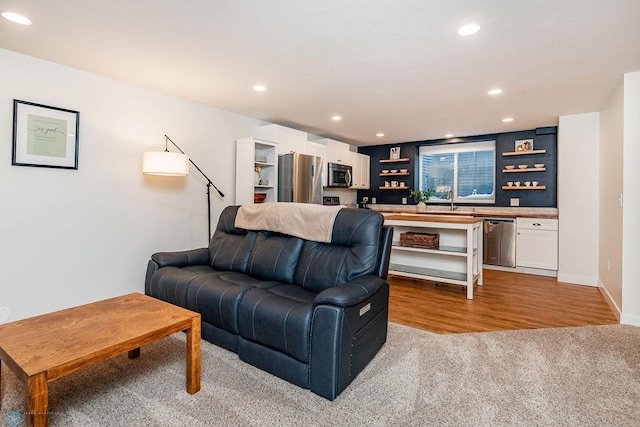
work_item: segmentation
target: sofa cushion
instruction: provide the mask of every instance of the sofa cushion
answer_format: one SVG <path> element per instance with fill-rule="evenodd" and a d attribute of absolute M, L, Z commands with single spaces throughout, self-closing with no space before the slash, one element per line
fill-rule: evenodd
<path fill-rule="evenodd" d="M 295 285 L 284 285 L 265 289 L 250 289 L 242 298 L 238 312 L 240 335 L 247 340 L 253 341 L 280 351 L 302 362 L 308 363 L 309 359 L 310 335 L 310 327 L 313 310 L 313 300 L 317 294 L 305 290 Z"/>
<path fill-rule="evenodd" d="M 276 286 L 280 283 L 261 280 L 242 273 L 234 272 L 218 272 L 214 274 L 200 275 L 191 281 L 186 293 L 186 308 L 201 313 L 202 320 L 215 326 L 226 330 L 235 334 L 239 334 L 238 323 L 238 304 L 245 293 L 254 287 L 265 288 Z"/>
<path fill-rule="evenodd" d="M 244 273 L 246 270 L 248 259 L 256 236 L 255 232 L 234 227 L 235 217 L 239 206 L 230 206 L 225 208 L 221 214 L 215 231 L 209 245 L 210 265 L 218 270 L 222 270 L 235 271 Z"/>
<path fill-rule="evenodd" d="M 384 219 L 382 215 L 374 211 L 361 209 L 343 209 L 338 213 L 334 226 L 331 244 L 306 241 L 294 276 L 294 283 L 314 292 L 320 292 L 325 289 L 345 283 L 363 275 L 374 272 L 378 259 L 379 241 Z"/>
<path fill-rule="evenodd" d="M 303 239 L 272 232 L 262 231 L 258 232 L 249 257 L 247 268 L 247 273 L 254 277 L 266 280 L 274 280 L 286 283 L 292 283 L 298 260 L 302 251 L 304 243 Z"/>

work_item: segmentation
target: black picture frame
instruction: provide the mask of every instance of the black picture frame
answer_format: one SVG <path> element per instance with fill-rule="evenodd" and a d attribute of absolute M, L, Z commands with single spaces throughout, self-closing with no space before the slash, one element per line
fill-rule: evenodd
<path fill-rule="evenodd" d="M 50 106 L 14 99 L 13 106 L 13 134 L 12 165 L 68 169 L 78 170 L 79 126 L 79 111 Z"/>

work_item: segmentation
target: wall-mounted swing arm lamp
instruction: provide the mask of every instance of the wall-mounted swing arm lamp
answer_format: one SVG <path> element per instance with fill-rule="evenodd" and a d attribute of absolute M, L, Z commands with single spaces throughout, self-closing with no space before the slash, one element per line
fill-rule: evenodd
<path fill-rule="evenodd" d="M 179 146 L 166 135 L 164 135 L 165 139 L 165 151 L 159 152 L 145 152 L 143 156 L 143 174 L 151 175 L 170 176 L 185 176 L 189 174 L 189 164 L 190 162 L 207 181 L 208 224 L 208 242 L 211 238 L 211 213 L 210 188 L 213 187 L 223 199 L 224 195 L 213 183 L 196 164 L 193 160 L 189 158 Z M 168 147 L 170 141 L 181 153 L 175 153 L 169 152 Z"/>

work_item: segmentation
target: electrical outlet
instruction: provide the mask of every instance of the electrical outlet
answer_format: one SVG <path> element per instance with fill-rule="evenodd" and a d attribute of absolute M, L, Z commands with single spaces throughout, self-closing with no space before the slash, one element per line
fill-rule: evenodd
<path fill-rule="evenodd" d="M 519 206 L 519 198 L 511 198 L 510 201 L 510 206 L 515 207 Z"/>
<path fill-rule="evenodd" d="M 10 309 L 7 307 L 0 307 L 0 323 L 3 323 L 9 319 L 10 315 Z"/>
<path fill-rule="evenodd" d="M 408 198 L 404 197 L 402 199 L 402 204 L 407 204 L 407 199 Z"/>
<path fill-rule="evenodd" d="M 376 201 L 376 197 L 372 197 L 371 202 L 372 204 L 376 204 L 377 200 Z"/>

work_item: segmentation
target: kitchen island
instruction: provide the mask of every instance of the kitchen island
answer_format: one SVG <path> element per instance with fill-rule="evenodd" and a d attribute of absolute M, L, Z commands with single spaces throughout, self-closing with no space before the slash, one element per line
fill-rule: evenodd
<path fill-rule="evenodd" d="M 473 299 L 473 287 L 475 283 L 482 286 L 483 240 L 482 225 L 484 219 L 461 215 L 441 215 L 400 213 L 385 215 L 385 225 L 394 226 L 394 233 L 389 270 L 390 274 L 459 285 L 466 286 L 467 290 L 466 294 L 468 299 Z M 439 237 L 439 246 L 429 249 L 400 245 L 401 234 L 407 232 L 437 233 Z"/>

